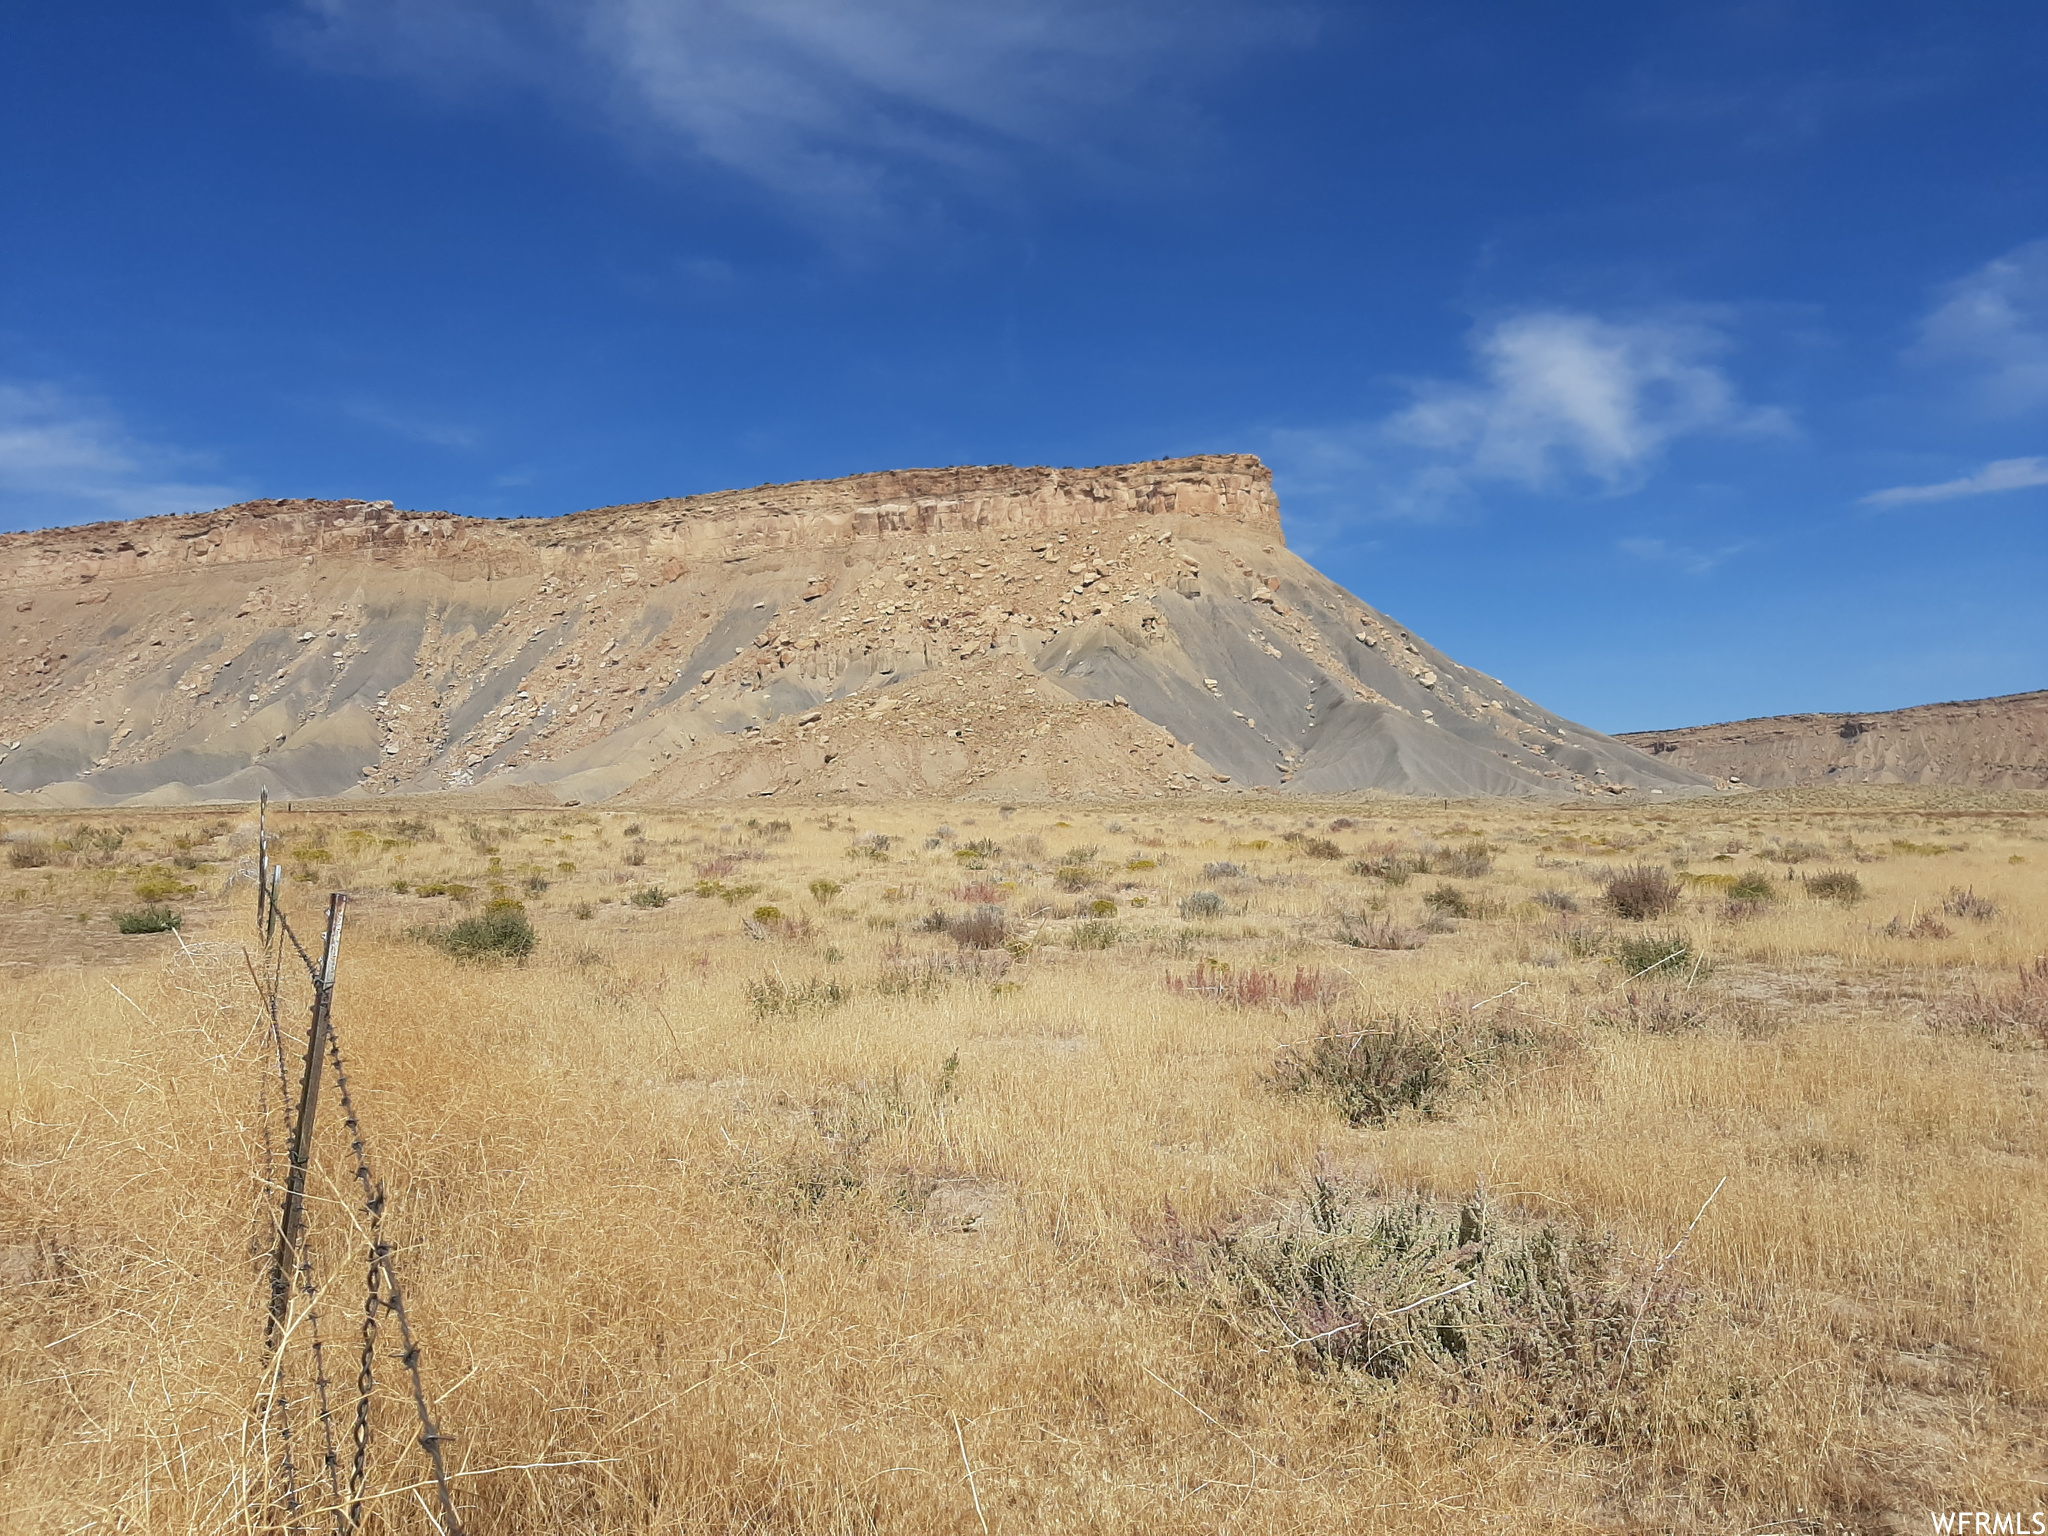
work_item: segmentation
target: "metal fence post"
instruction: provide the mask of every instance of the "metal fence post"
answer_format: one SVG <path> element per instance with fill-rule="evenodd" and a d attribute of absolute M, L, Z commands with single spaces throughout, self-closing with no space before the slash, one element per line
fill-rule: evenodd
<path fill-rule="evenodd" d="M 268 793 L 266 787 L 259 793 L 259 853 L 257 917 L 260 929 L 265 925 L 269 880 L 267 821 Z"/>
<path fill-rule="evenodd" d="M 267 1341 L 275 1347 L 286 1321 L 291 1285 L 290 1277 L 296 1272 L 298 1243 L 303 1235 L 305 1195 L 311 1161 L 317 1109 L 330 1030 L 333 995 L 347 894 L 335 891 L 330 897 L 322 961 L 316 984 L 302 1085 L 289 1155 L 289 1173 L 279 1232 L 279 1244 L 273 1267 L 271 1305 Z"/>

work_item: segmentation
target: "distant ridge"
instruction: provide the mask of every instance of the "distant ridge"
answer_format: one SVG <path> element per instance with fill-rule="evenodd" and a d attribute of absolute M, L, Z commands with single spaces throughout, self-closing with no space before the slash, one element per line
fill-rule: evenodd
<path fill-rule="evenodd" d="M 512 521 L 400 510 L 388 501 L 260 501 L 199 514 L 1 536 L 0 788 L 43 806 L 156 803 L 514 788 L 545 798 L 663 803 L 743 796 L 838 798 L 1374 790 L 1455 796 L 1704 792 L 1707 781 L 1554 715 L 1437 650 L 1288 552 L 1269 470 L 1252 456 L 1216 455 L 1089 469 L 995 466 L 893 471 Z"/>
<path fill-rule="evenodd" d="M 1766 788 L 1835 784 L 1890 784 L 2012 789 L 2048 789 L 2048 690 L 1981 699 L 1930 704 L 1883 712 L 1792 714 L 1670 730 L 1622 733 L 1617 738 L 1661 760 L 1727 783 Z"/>

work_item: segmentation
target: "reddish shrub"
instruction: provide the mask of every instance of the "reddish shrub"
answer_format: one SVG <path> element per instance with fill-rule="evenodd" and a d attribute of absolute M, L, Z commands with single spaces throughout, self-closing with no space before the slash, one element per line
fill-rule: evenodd
<path fill-rule="evenodd" d="M 1169 972 L 1165 980 L 1169 991 L 1179 994 L 1196 994 L 1210 996 L 1238 1007 L 1295 1007 L 1321 1005 L 1335 1001 L 1343 993 L 1343 982 L 1318 970 L 1296 969 L 1291 981 L 1282 979 L 1276 972 L 1251 967 L 1242 971 L 1200 960 L 1187 978 L 1177 978 Z"/>
<path fill-rule="evenodd" d="M 1611 872 L 1605 878 L 1605 902 L 1617 916 L 1641 920 L 1666 915 L 1678 907 L 1682 888 L 1665 867 L 1646 864 L 1640 864 Z"/>

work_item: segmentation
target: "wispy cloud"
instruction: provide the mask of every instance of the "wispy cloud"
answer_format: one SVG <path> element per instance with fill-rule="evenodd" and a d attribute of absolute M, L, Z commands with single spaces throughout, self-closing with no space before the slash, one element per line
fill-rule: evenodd
<path fill-rule="evenodd" d="M 1471 338 L 1475 377 L 1455 381 L 1427 380 L 1409 384 L 1413 403 L 1381 420 L 1334 429 L 1288 431 L 1275 434 L 1275 456 L 1320 481 L 1364 477 L 1377 483 L 1376 501 L 1384 513 L 1431 516 L 1483 482 L 1508 482 L 1536 491 L 1617 494 L 1640 488 L 1678 439 L 1706 433 L 1789 432 L 1791 424 L 1781 411 L 1749 407 L 1716 359 L 1731 343 L 1722 331 L 1701 321 L 1675 316 L 1616 321 L 1572 311 L 1543 310 L 1506 317 L 1479 328 Z"/>
<path fill-rule="evenodd" d="M 196 467 L 195 456 L 136 439 L 110 411 L 48 383 L 0 383 L 0 525 L 18 528 L 107 519 L 125 519 L 211 508 L 240 500 L 244 492 L 234 485 L 185 478 Z"/>
<path fill-rule="evenodd" d="M 1689 545 L 1674 544 L 1662 538 L 1633 537 L 1620 540 L 1617 546 L 1622 552 L 1644 562 L 1674 565 L 1691 575 L 1705 575 L 1711 573 L 1730 558 L 1748 548 L 1745 542 L 1702 551 Z"/>
<path fill-rule="evenodd" d="M 363 423 L 400 438 L 430 446 L 453 450 L 465 450 L 477 447 L 483 436 L 474 429 L 460 424 L 431 418 L 409 409 L 397 407 L 376 399 L 358 398 L 345 403 L 341 408 L 347 415 Z"/>
<path fill-rule="evenodd" d="M 1960 369 L 1971 379 L 1977 404 L 2001 414 L 2016 414 L 2048 405 L 2048 239 L 2033 241 L 1991 261 L 1945 289 L 1941 301 L 1922 323 L 1914 355 L 1923 363 Z"/>
<path fill-rule="evenodd" d="M 1114 145 L 1149 136 L 1162 143 L 1193 115 L 1201 83 L 1258 45 L 1298 43 L 1310 34 L 1305 10 L 1253 0 L 1025 0 L 996 6 L 941 0 L 603 0 L 300 0 L 285 37 L 302 55 L 325 67 L 406 78 L 443 94 L 506 81 L 549 94 L 577 111 L 605 116 L 626 138 L 645 149 L 680 149 L 779 194 L 815 218 L 859 220 L 932 194 L 989 188 L 1021 152 L 1049 151 L 1072 163 L 1114 159 Z"/>
<path fill-rule="evenodd" d="M 1880 507 L 1944 501 L 2048 485 L 2048 457 L 2032 456 L 1993 461 L 1975 473 L 1951 480 L 1932 484 L 1899 486 L 1878 491 L 1862 498 L 1863 504 Z"/>

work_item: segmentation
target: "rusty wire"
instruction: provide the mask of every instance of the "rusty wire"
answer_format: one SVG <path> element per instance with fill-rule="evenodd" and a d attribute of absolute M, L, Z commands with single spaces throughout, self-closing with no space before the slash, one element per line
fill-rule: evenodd
<path fill-rule="evenodd" d="M 266 1333 L 265 1370 L 276 1372 L 260 1406 L 264 1424 L 277 1432 L 277 1472 L 288 1531 L 300 1532 L 305 1511 L 301 1494 L 292 1398 L 282 1357 L 292 1331 L 283 1325 L 294 1298 L 301 1302 L 310 1342 L 313 1416 L 322 1431 L 322 1465 L 333 1499 L 331 1507 L 338 1536 L 354 1536 L 364 1520 L 371 1445 L 370 1418 L 377 1385 L 378 1336 L 382 1317 L 396 1320 L 422 1447 L 430 1461 L 445 1533 L 462 1536 L 443 1451 L 446 1438 L 433 1420 L 421 1373 L 421 1353 L 408 1316 L 391 1245 L 384 1231 L 385 1188 L 374 1172 L 332 1015 L 333 965 L 338 956 L 340 896 L 332 903 L 324 967 L 310 955 L 278 903 L 276 883 L 258 879 L 260 928 L 269 966 L 269 986 L 248 966 L 257 981 L 279 1085 L 280 1107 L 287 1118 L 304 1114 L 322 1076 L 331 1069 L 341 1102 L 353 1172 L 361 1190 L 368 1240 L 366 1287 L 346 1490 L 318 1302 L 320 1293 L 314 1270 L 312 1234 L 304 1231 L 303 1203 L 298 1207 L 302 1231 L 288 1235 L 285 1208 L 273 1214 L 269 1328 Z M 312 984 L 315 1025 L 305 1045 L 325 1058 L 307 1063 L 306 1088 L 295 1111 L 280 1014 L 285 943 L 300 957 Z M 279 1187 L 268 1109 L 268 1063 L 258 1092 L 264 1127 L 266 1189 Z M 295 1163 L 296 1183 L 305 1182 Z"/>

